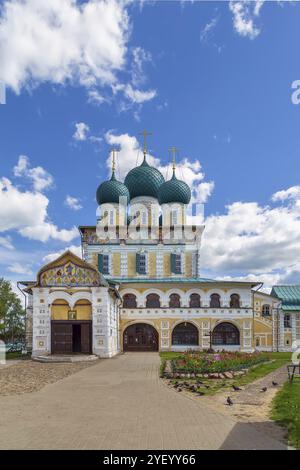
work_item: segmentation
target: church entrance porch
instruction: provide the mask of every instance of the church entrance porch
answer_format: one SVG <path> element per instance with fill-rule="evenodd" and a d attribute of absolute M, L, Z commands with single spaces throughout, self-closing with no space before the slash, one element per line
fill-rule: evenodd
<path fill-rule="evenodd" d="M 92 330 L 92 321 L 78 321 L 51 321 L 51 354 L 91 354 L 92 350 L 92 338 L 91 334 Z"/>
<path fill-rule="evenodd" d="M 123 351 L 158 351 L 158 333 L 152 325 L 141 323 L 128 326 L 124 332 L 123 339 Z"/>

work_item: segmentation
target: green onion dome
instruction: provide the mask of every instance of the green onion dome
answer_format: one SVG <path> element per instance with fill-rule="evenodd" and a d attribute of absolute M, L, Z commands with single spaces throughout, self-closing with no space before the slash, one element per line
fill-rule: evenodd
<path fill-rule="evenodd" d="M 184 181 L 176 179 L 175 170 L 173 170 L 173 175 L 171 179 L 162 184 L 159 190 L 158 194 L 159 204 L 172 203 L 176 203 L 189 204 L 191 197 L 191 191 L 188 185 Z"/>
<path fill-rule="evenodd" d="M 119 198 L 123 196 L 127 198 L 127 204 L 130 198 L 129 192 L 125 184 L 117 180 L 115 176 L 115 172 L 113 170 L 110 180 L 104 182 L 100 184 L 97 190 L 96 194 L 96 198 L 99 205 L 106 203 L 119 203 Z"/>
<path fill-rule="evenodd" d="M 141 165 L 129 171 L 124 181 L 129 191 L 131 199 L 140 196 L 148 196 L 158 198 L 158 191 L 160 187 L 165 181 L 163 176 L 160 171 L 153 167 L 148 164 L 144 155 L 144 159 Z"/>

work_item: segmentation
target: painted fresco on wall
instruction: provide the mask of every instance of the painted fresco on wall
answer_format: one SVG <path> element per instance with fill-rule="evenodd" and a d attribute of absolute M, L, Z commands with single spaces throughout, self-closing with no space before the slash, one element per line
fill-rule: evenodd
<path fill-rule="evenodd" d="M 81 286 L 95 286 L 99 284 L 98 273 L 90 269 L 84 268 L 75 264 L 73 262 L 69 262 L 62 266 L 54 267 L 47 270 L 41 274 L 40 279 L 40 286 L 70 286 L 74 287 Z"/>

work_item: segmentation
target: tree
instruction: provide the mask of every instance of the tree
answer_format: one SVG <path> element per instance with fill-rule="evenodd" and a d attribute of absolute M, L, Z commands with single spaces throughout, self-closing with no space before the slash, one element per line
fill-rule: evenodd
<path fill-rule="evenodd" d="M 7 341 L 14 342 L 17 338 L 17 340 L 24 339 L 25 329 L 25 311 L 18 296 L 16 294 L 12 289 L 11 283 L 3 278 L 0 278 L 0 339 Z"/>

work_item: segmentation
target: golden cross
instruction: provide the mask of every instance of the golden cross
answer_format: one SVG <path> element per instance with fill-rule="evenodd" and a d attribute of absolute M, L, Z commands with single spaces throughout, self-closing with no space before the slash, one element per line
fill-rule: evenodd
<path fill-rule="evenodd" d="M 173 169 L 174 171 L 176 167 L 176 154 L 178 149 L 174 146 L 173 146 L 167 150 L 172 153 Z"/>
<path fill-rule="evenodd" d="M 147 138 L 150 134 L 151 135 L 153 134 L 146 131 L 148 130 L 143 130 L 143 131 L 139 133 L 139 135 L 143 135 L 144 140 L 143 151 L 145 155 L 147 151 Z"/>
<path fill-rule="evenodd" d="M 115 170 L 116 164 L 115 166 L 115 161 L 116 153 L 118 153 L 118 150 L 115 148 L 114 147 L 111 151 L 112 155 L 112 172 L 116 171 Z"/>

